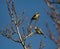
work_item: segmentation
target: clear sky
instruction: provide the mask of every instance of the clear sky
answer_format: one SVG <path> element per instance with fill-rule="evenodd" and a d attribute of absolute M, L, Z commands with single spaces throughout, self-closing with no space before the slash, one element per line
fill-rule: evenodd
<path fill-rule="evenodd" d="M 43 0 L 16 0 L 14 1 L 15 7 L 17 14 L 22 16 L 22 13 L 24 9 L 25 11 L 25 15 L 24 13 L 23 18 L 26 16 L 28 16 L 29 19 L 37 12 L 41 13 L 39 14 L 41 15 L 37 24 L 37 26 L 41 27 L 45 35 L 46 35 L 47 30 L 46 29 L 46 25 L 45 27 L 47 19 L 48 21 L 48 22 L 52 31 L 56 34 L 56 32 L 57 32 L 52 23 L 52 20 L 46 13 L 43 9 L 42 6 L 46 8 L 48 11 L 49 9 Z M 33 49 L 38 49 L 39 48 L 39 44 L 41 43 L 39 43 L 41 39 L 44 41 L 44 46 L 46 43 L 47 46 L 42 49 L 56 49 L 57 47 L 57 46 L 53 41 L 48 38 L 50 37 L 44 38 L 42 37 L 44 36 L 35 35 L 33 36 L 32 37 L 27 39 L 26 43 L 28 43 L 28 41 L 31 42 L 31 45 Z M 5 0 L 0 0 L 0 25 L 4 30 L 5 28 L 5 27 L 10 21 L 10 17 L 9 16 L 7 7 L 6 2 Z M 23 49 L 21 45 L 21 44 L 13 42 L 12 40 L 8 39 L 7 38 L 0 35 L 0 49 Z M 57 38 L 57 35 L 56 36 Z"/>

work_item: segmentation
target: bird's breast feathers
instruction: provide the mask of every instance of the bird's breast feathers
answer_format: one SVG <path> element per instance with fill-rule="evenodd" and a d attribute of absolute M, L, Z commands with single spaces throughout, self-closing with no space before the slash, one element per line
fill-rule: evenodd
<path fill-rule="evenodd" d="M 35 18 L 38 18 L 39 16 L 39 14 L 36 14 Z"/>

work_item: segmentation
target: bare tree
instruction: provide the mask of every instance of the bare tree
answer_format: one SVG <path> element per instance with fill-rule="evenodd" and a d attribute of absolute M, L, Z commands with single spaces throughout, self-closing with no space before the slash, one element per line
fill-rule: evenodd
<path fill-rule="evenodd" d="M 11 22 L 10 20 L 9 25 L 8 23 L 6 27 L 4 31 L 4 29 L 0 31 L 2 32 L 0 34 L 4 36 L 4 37 L 8 37 L 7 38 L 12 40 L 13 41 L 21 44 L 24 49 L 32 49 L 32 46 L 30 45 L 30 41 L 28 45 L 25 44 L 27 43 L 25 43 L 27 38 L 31 37 L 36 34 L 43 35 L 46 39 L 46 37 L 43 33 L 41 29 L 42 28 L 40 28 L 37 26 L 36 25 L 37 22 L 39 17 L 40 17 L 40 13 L 39 12 L 35 13 L 31 19 L 29 20 L 31 21 L 28 21 L 28 17 L 26 15 L 25 20 L 21 17 L 23 16 L 19 16 L 16 11 L 15 9 L 14 2 L 13 0 L 6 0 L 7 7 L 8 9 L 9 15 L 11 19 Z M 50 16 L 53 21 L 56 25 L 55 24 L 56 29 L 58 32 L 58 41 L 56 38 L 52 33 L 53 33 L 50 29 L 48 23 L 49 22 L 46 22 L 47 34 L 48 37 L 53 41 L 54 41 L 54 44 L 55 42 L 57 46 L 58 44 L 58 48 L 56 49 L 60 49 L 60 15 L 58 11 L 56 10 L 59 9 L 60 9 L 60 7 L 58 8 L 54 5 L 60 5 L 60 0 L 54 1 L 56 0 L 44 0 L 46 4 L 47 4 L 50 9 L 50 12 L 48 11 L 43 7 L 42 7 L 48 15 L 49 16 Z M 39 49 L 43 49 L 45 47 L 42 40 L 40 41 L 40 45 Z M 27 22 L 26 26 L 27 26 L 25 29 L 24 25 L 25 27 L 24 21 L 26 23 Z M 16 38 L 13 36 L 15 35 L 19 36 Z M 34 24 L 30 24 L 32 23 L 33 20 L 34 22 Z M 23 13 L 24 15 L 24 10 Z M 26 30 L 27 30 L 27 31 L 26 32 Z M 33 30 L 34 30 L 34 31 L 33 32 Z M 24 34 L 21 34 L 22 33 Z"/>
<path fill-rule="evenodd" d="M 22 19 L 22 16 L 17 15 L 17 12 L 16 13 L 15 6 L 14 6 L 14 1 L 13 0 L 6 0 L 6 4 L 7 4 L 8 11 L 11 19 L 11 22 L 9 22 L 9 24 L 7 25 L 5 30 L 3 29 L 3 30 L 1 30 L 1 35 L 3 35 L 4 37 L 7 37 L 8 39 L 11 39 L 13 41 L 21 44 L 24 49 L 31 49 L 30 43 L 28 44 L 28 47 L 25 42 L 26 42 L 26 39 L 36 34 L 39 34 L 39 35 L 44 34 L 41 32 L 41 29 L 38 29 L 37 26 L 35 25 L 37 23 L 39 17 L 40 17 L 40 14 L 39 13 L 34 14 L 34 16 L 30 19 L 34 21 L 34 24 L 31 24 L 32 22 L 30 23 L 30 22 L 28 22 L 28 17 L 25 17 L 25 19 L 27 23 L 26 27 L 27 26 L 25 30 L 24 23 L 25 22 L 24 19 Z M 14 35 L 18 35 L 18 37 L 16 38 L 14 37 Z M 26 32 L 26 29 L 27 29 L 27 32 Z M 33 28 L 35 31 L 33 31 Z M 21 32 L 24 34 L 21 34 Z M 22 31 L 20 29 L 22 29 Z M 24 15 L 24 12 L 23 12 Z M 36 29 L 35 28 L 36 28 Z M 28 32 L 28 33 L 27 32 Z M 27 33 L 27 34 L 26 33 Z M 44 35 L 43 35 L 44 36 Z"/>
<path fill-rule="evenodd" d="M 53 33 L 49 27 L 48 22 L 46 23 L 47 31 L 49 32 L 48 35 L 52 41 L 53 40 L 58 46 L 58 48 L 56 49 L 60 49 L 60 14 L 57 9 L 59 9 L 60 11 L 60 7 L 56 8 L 58 7 L 57 6 L 59 6 L 60 6 L 60 0 L 55 0 L 57 1 L 53 0 L 45 0 L 46 3 L 50 9 L 51 12 L 49 12 L 45 9 L 46 12 L 51 18 L 55 24 L 54 24 L 56 28 L 56 29 L 58 32 L 58 41 L 56 38 L 52 33 Z M 56 5 L 57 5 L 56 7 L 55 5 Z"/>

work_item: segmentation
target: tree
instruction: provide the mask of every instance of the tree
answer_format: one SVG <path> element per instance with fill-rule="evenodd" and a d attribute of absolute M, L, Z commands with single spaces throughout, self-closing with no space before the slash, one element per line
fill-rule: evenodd
<path fill-rule="evenodd" d="M 26 17 L 22 18 L 22 16 L 20 16 L 17 13 L 15 8 L 14 1 L 13 0 L 6 0 L 7 8 L 8 8 L 9 15 L 11 19 L 11 22 L 7 25 L 5 30 L 3 29 L 3 30 L 2 29 L 0 34 L 3 35 L 4 37 L 7 37 L 8 39 L 11 39 L 12 41 L 16 42 L 22 45 L 23 48 L 25 49 L 32 49 L 32 47 L 29 41 L 28 41 L 29 43 L 28 44 L 26 42 L 27 39 L 30 37 L 31 38 L 33 35 L 36 35 L 36 34 L 38 35 L 41 36 L 41 34 L 39 34 L 37 32 L 39 32 L 40 30 L 36 29 L 36 28 L 38 28 L 38 27 L 40 28 L 39 26 L 36 25 L 39 23 L 39 19 L 36 20 L 36 18 L 34 19 L 35 21 L 33 21 L 31 22 L 31 20 L 32 18 L 31 19 L 27 16 Z M 43 36 L 46 40 L 48 36 L 55 44 L 58 45 L 58 48 L 57 49 L 59 49 L 60 48 L 60 28 L 59 27 L 60 27 L 60 19 L 59 19 L 60 17 L 59 16 L 60 16 L 59 12 L 57 12 L 58 10 L 57 10 L 58 7 L 55 7 L 55 5 L 58 5 L 59 6 L 60 4 L 59 0 L 55 1 L 54 0 L 44 0 L 44 1 L 48 6 L 46 6 L 50 8 L 50 12 L 48 10 L 46 10 L 46 8 L 43 7 L 42 5 L 41 8 L 47 13 L 47 15 L 51 17 L 52 21 L 54 22 L 54 25 L 55 25 L 56 29 L 58 31 L 58 41 L 55 36 L 52 34 L 53 32 L 50 29 L 48 24 L 48 22 L 46 22 L 46 28 L 47 28 L 47 32 L 46 35 L 43 33 L 44 34 Z M 40 46 L 39 49 L 42 49 L 48 45 L 45 46 L 45 45 L 42 40 L 40 41 Z M 22 13 L 23 16 L 26 13 L 23 11 L 23 13 Z M 14 35 L 19 36 L 16 39 Z M 36 16 L 36 14 L 33 15 L 34 18 Z M 37 16 L 40 16 L 40 13 Z M 30 19 L 30 21 L 27 20 Z M 24 19 L 24 18 L 26 18 Z M 25 27 L 25 26 L 27 26 Z M 26 30 L 28 30 L 26 31 Z M 40 17 L 39 17 L 40 18 Z M 30 22 L 31 22 L 31 23 Z M 26 23 L 26 24 L 25 24 Z M 37 31 L 36 30 L 37 30 Z"/>
<path fill-rule="evenodd" d="M 49 27 L 48 27 L 48 23 L 46 23 L 46 27 L 47 27 L 49 34 L 49 36 L 54 42 L 57 43 L 58 47 L 57 49 L 60 49 L 60 15 L 57 9 L 57 6 L 59 6 L 60 3 L 60 1 L 58 0 L 57 1 L 54 1 L 54 0 L 53 1 L 46 0 L 46 3 L 47 3 L 48 7 L 51 9 L 51 12 L 50 13 L 47 11 L 47 13 L 51 18 L 55 24 L 54 25 L 55 25 L 57 31 L 58 31 L 58 40 L 56 39 L 56 37 L 54 37 L 54 35 L 52 34 L 52 31 L 49 29 Z M 57 6 L 55 6 L 57 4 Z M 60 10 L 60 7 L 59 10 Z M 54 4 L 54 5 L 53 5 Z M 55 6 L 55 7 L 54 7 Z"/>

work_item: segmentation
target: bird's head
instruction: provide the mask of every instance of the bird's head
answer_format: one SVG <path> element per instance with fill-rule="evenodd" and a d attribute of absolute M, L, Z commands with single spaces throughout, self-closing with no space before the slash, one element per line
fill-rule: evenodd
<path fill-rule="evenodd" d="M 35 29 L 39 28 L 35 26 Z"/>

